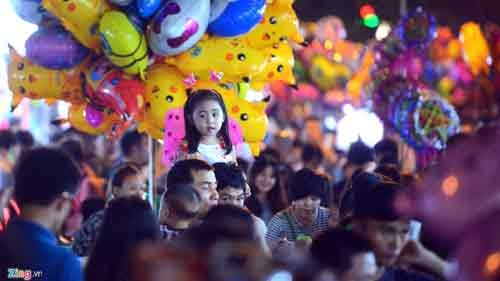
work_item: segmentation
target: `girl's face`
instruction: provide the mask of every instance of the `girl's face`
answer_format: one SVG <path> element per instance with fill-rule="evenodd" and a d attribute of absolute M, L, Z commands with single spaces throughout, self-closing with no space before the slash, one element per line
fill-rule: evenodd
<path fill-rule="evenodd" d="M 259 193 L 266 193 L 270 191 L 274 186 L 277 180 L 275 176 L 274 171 L 272 166 L 267 166 L 266 168 L 256 175 L 255 181 L 255 185 Z"/>
<path fill-rule="evenodd" d="M 194 125 L 202 137 L 203 136 L 216 137 L 221 128 L 225 118 L 223 111 L 221 107 L 217 101 L 213 100 L 205 100 L 198 104 L 195 108 L 192 116 Z"/>

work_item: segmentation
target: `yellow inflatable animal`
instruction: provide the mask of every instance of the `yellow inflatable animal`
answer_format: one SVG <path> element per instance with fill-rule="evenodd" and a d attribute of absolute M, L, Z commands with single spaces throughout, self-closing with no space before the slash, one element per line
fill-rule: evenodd
<path fill-rule="evenodd" d="M 265 67 L 267 62 L 266 58 L 262 52 L 250 47 L 238 38 L 219 38 L 213 37 L 199 42 L 192 48 L 176 57 L 170 57 L 166 59 L 167 63 L 178 67 L 181 72 L 186 75 L 194 74 L 198 80 L 219 80 L 222 82 L 240 82 L 244 81 L 249 82 L 253 75 L 262 71 Z"/>
<path fill-rule="evenodd" d="M 105 0 L 42 0 L 42 4 L 45 9 L 60 20 L 64 27 L 68 30 L 85 46 L 99 53 L 100 51 L 100 42 L 98 34 L 98 25 L 101 17 L 110 7 Z"/>
<path fill-rule="evenodd" d="M 264 50 L 264 53 L 267 57 L 268 61 L 264 70 L 256 75 L 252 80 L 251 87 L 256 90 L 262 90 L 265 85 L 273 81 L 281 81 L 290 84 L 295 84 L 296 82 L 293 71 L 294 63 L 295 63 L 293 51 L 287 42 L 281 42 L 270 47 Z"/>
<path fill-rule="evenodd" d="M 262 21 L 253 29 L 247 34 L 243 36 L 250 46 L 260 49 L 271 46 L 281 41 L 288 40 L 298 43 L 302 43 L 304 39 L 300 32 L 298 18 L 292 6 L 293 1 L 287 0 L 275 0 L 267 5 Z"/>
<path fill-rule="evenodd" d="M 9 87 L 18 102 L 20 96 L 32 99 L 53 99 L 62 100 L 76 104 L 84 102 L 83 94 L 81 88 L 81 70 L 83 64 L 72 69 L 68 70 L 53 70 L 44 68 L 36 65 L 27 59 L 21 56 L 10 46 L 10 60 L 8 66 L 8 81 Z"/>
<path fill-rule="evenodd" d="M 145 83 L 146 87 L 144 99 L 145 99 L 144 121 L 139 126 L 141 130 L 145 131 L 158 139 L 162 139 L 163 135 L 162 130 L 164 126 L 164 115 L 170 110 L 176 108 L 183 108 L 184 105 L 187 99 L 186 88 L 183 81 L 183 75 L 175 67 L 162 64 L 157 64 L 150 67 L 148 71 Z"/>
<path fill-rule="evenodd" d="M 460 41 L 462 42 L 463 52 L 464 59 L 471 68 L 472 72 L 476 75 L 480 73 L 489 74 L 489 69 L 488 60 L 491 60 L 489 47 L 485 38 L 478 24 L 473 22 L 468 22 L 461 26 L 460 33 Z"/>

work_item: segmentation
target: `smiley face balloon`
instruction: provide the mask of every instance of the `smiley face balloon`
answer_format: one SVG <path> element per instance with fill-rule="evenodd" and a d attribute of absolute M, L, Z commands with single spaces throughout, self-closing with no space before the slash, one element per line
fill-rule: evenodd
<path fill-rule="evenodd" d="M 303 43 L 304 39 L 300 32 L 298 18 L 292 6 L 293 1 L 280 1 L 276 0 L 272 3 L 267 5 L 263 20 L 253 29 L 247 34 L 243 36 L 250 46 L 254 47 L 259 49 L 269 47 L 281 41 L 287 40 L 299 43 Z"/>
<path fill-rule="evenodd" d="M 144 79 L 145 71 L 148 65 L 148 52 L 147 43 L 144 34 L 135 28 L 131 21 L 127 17 L 124 13 L 116 11 L 105 12 L 100 21 L 99 28 L 101 41 L 105 54 L 110 61 L 128 74 L 135 75 L 139 74 L 142 79 Z"/>
<path fill-rule="evenodd" d="M 74 103 L 82 103 L 84 100 L 81 88 L 81 79 L 80 75 L 81 69 L 81 65 L 69 70 L 53 70 L 44 68 L 37 65 L 25 58 L 20 56 L 13 48 L 10 48 L 10 60 L 8 66 L 8 82 L 10 90 L 16 95 L 26 97 L 32 99 L 59 99 Z"/>
<path fill-rule="evenodd" d="M 183 82 L 183 75 L 174 67 L 163 64 L 157 64 L 152 66 L 151 66 L 147 73 L 147 78 L 145 82 L 145 103 L 144 120 L 154 127 L 159 129 L 163 128 L 165 114 L 170 110 L 176 108 L 183 108 L 184 105 L 187 99 L 186 88 Z"/>
<path fill-rule="evenodd" d="M 152 19 L 147 31 L 149 44 L 154 53 L 164 56 L 169 55 L 177 55 L 187 50 L 197 43 L 202 37 L 207 29 L 210 12 L 210 0 L 169 0 L 159 10 Z"/>
<path fill-rule="evenodd" d="M 194 47 L 176 57 L 167 58 L 166 62 L 172 65 L 176 65 L 183 74 L 188 75 L 194 74 L 198 80 L 214 80 L 214 73 L 222 82 L 240 82 L 244 81 L 249 82 L 253 75 L 262 71 L 267 63 L 266 58 L 262 52 L 250 47 L 242 41 L 237 38 L 232 39 L 212 37 L 212 38 L 198 42 Z"/>
<path fill-rule="evenodd" d="M 69 1 L 65 0 L 43 0 L 42 3 L 44 8 L 59 19 L 65 28 L 71 32 L 78 40 L 81 43 L 88 48 L 92 49 L 96 52 L 100 53 L 100 42 L 98 34 L 98 28 L 99 20 L 101 17 L 110 7 L 105 0 L 73 0 Z"/>
<path fill-rule="evenodd" d="M 93 127 L 87 120 L 86 115 L 86 111 L 88 104 L 82 104 L 80 105 L 71 105 L 69 109 L 68 116 L 68 120 L 71 125 L 77 130 L 88 134 L 95 135 L 99 135 L 107 133 L 111 131 L 113 126 L 121 122 L 120 118 L 117 114 L 111 113 L 102 112 L 102 122 L 97 127 Z"/>

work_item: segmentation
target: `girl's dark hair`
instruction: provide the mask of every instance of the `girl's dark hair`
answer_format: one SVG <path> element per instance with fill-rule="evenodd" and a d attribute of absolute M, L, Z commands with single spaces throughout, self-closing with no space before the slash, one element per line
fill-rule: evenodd
<path fill-rule="evenodd" d="M 160 235 L 159 230 L 159 225 L 153 211 L 147 201 L 134 197 L 129 197 L 125 198 L 118 198 L 111 201 L 105 213 L 101 229 L 88 261 L 85 272 L 85 280 L 90 281 L 117 281 L 130 280 L 132 264 L 132 254 L 136 247 L 142 242 L 159 240 Z"/>
<path fill-rule="evenodd" d="M 273 214 L 279 212 L 287 207 L 287 199 L 286 192 L 280 183 L 279 167 L 279 163 L 272 158 L 263 156 L 259 156 L 255 161 L 252 166 L 250 170 L 249 177 L 249 184 L 251 188 L 252 193 L 251 197 L 247 199 L 246 206 L 257 216 L 261 217 L 263 210 L 261 205 L 256 196 L 259 192 L 255 184 L 255 180 L 257 176 L 261 173 L 268 167 L 272 167 L 273 171 L 273 175 L 276 179 L 275 183 L 273 187 L 269 192 L 267 198 L 270 204 L 271 209 Z"/>
<path fill-rule="evenodd" d="M 135 164 L 130 162 L 128 162 L 121 165 L 115 169 L 112 173 L 108 183 L 108 195 L 112 195 L 111 194 L 113 187 L 120 188 L 121 188 L 126 178 L 130 176 L 134 176 L 140 174 L 141 172 L 140 168 Z"/>
<path fill-rule="evenodd" d="M 232 144 L 229 136 L 228 121 L 228 116 L 226 108 L 223 100 L 220 94 L 213 90 L 209 90 L 203 89 L 189 93 L 189 96 L 185 104 L 184 109 L 185 129 L 188 148 L 188 153 L 194 153 L 197 151 L 199 143 L 201 136 L 194 124 L 192 116 L 196 107 L 203 101 L 210 100 L 216 101 L 222 109 L 224 116 L 224 120 L 221 129 L 217 135 L 218 137 L 222 139 L 226 153 L 226 154 L 230 154 L 232 150 Z"/>

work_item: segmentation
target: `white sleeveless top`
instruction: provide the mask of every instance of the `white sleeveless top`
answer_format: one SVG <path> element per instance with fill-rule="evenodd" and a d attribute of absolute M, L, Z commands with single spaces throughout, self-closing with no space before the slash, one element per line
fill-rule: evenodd
<path fill-rule="evenodd" d="M 232 149 L 230 154 L 226 154 L 226 150 L 219 145 L 209 145 L 200 143 L 197 150 L 198 152 L 208 164 L 212 165 L 215 163 L 221 163 L 219 162 L 228 163 L 236 163 L 236 157 L 234 147 Z"/>

